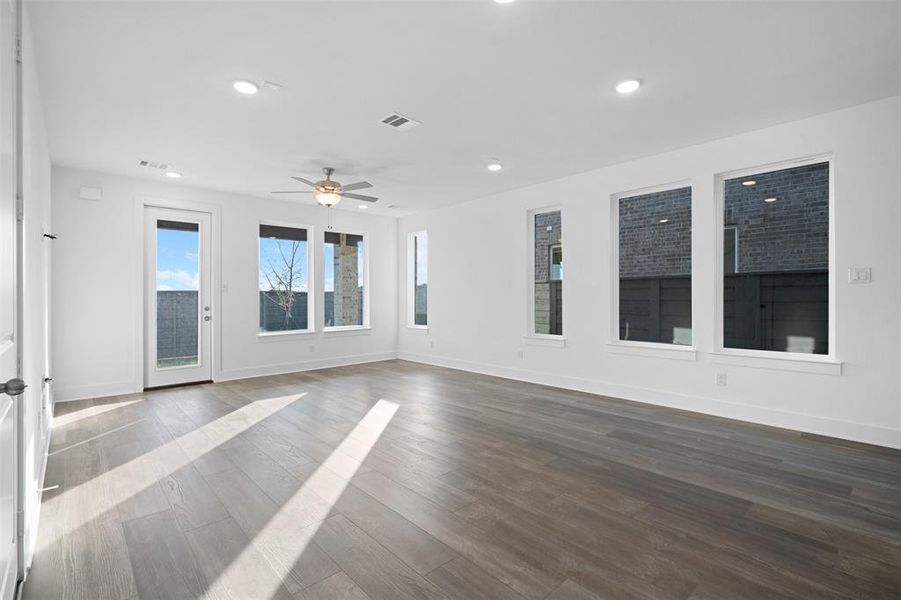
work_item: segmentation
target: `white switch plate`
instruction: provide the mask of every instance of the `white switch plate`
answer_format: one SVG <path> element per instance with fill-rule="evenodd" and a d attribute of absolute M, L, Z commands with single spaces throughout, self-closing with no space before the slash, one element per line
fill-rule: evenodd
<path fill-rule="evenodd" d="M 716 385 L 719 386 L 726 386 L 727 384 L 727 377 L 726 373 L 717 373 L 716 376 Z"/>
<path fill-rule="evenodd" d="M 872 282 L 872 273 L 870 267 L 853 267 L 848 269 L 848 280 L 850 284 L 868 284 Z"/>

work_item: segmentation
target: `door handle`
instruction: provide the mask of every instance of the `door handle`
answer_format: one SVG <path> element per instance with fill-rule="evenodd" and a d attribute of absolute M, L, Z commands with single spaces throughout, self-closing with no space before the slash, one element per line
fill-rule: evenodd
<path fill-rule="evenodd" d="M 16 396 L 22 394 L 27 386 L 27 384 L 22 379 L 14 378 L 4 383 L 0 383 L 0 394 L 5 393 L 10 396 Z"/>

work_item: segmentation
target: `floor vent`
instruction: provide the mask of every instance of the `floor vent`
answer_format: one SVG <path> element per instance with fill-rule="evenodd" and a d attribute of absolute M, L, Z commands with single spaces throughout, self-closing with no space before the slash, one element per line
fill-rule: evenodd
<path fill-rule="evenodd" d="M 421 122 L 397 113 L 392 113 L 381 119 L 381 123 L 398 130 L 408 130 L 421 124 Z"/>

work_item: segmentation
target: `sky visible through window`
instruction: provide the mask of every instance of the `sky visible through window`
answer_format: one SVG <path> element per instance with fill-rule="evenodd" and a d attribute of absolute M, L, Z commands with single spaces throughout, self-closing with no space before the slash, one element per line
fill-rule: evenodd
<path fill-rule="evenodd" d="M 271 287 L 265 275 L 267 272 L 271 271 L 270 264 L 278 268 L 284 268 L 284 262 L 278 246 L 282 245 L 281 252 L 286 256 L 290 258 L 293 241 L 282 239 L 260 238 L 259 268 L 259 290 L 268 291 Z M 306 241 L 300 241 L 298 250 L 296 263 L 303 275 L 302 282 L 295 291 L 308 292 L 307 253 L 308 245 Z"/>
<path fill-rule="evenodd" d="M 166 229 L 158 228 L 157 233 L 157 291 L 182 290 L 199 291 L 199 262 L 198 245 L 199 237 L 198 232 Z"/>

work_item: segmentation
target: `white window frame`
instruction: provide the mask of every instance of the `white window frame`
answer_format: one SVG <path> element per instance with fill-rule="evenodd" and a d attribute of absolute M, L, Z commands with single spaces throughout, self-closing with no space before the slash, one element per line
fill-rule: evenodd
<path fill-rule="evenodd" d="M 367 332 L 371 329 L 370 322 L 370 233 L 361 231 L 340 229 L 334 230 L 321 230 L 320 242 L 322 250 L 322 300 L 323 304 L 322 319 L 322 329 L 324 333 L 338 334 L 342 332 Z M 337 326 L 326 327 L 324 323 L 325 289 L 325 233 L 334 233 L 361 236 L 363 240 L 363 266 L 364 270 L 363 311 L 363 325 Z"/>
<path fill-rule="evenodd" d="M 610 196 L 611 241 L 611 277 L 610 286 L 611 292 L 610 303 L 611 309 L 610 332 L 607 350 L 613 353 L 682 360 L 697 360 L 697 326 L 698 320 L 697 276 L 695 267 L 698 263 L 695 250 L 696 246 L 697 219 L 695 186 L 690 178 L 678 181 L 615 193 Z M 619 204 L 621 199 L 668 191 L 687 187 L 691 189 L 691 242 L 692 254 L 691 287 L 692 345 L 682 345 L 653 342 L 623 340 L 619 339 L 620 324 L 619 305 L 620 280 L 619 263 Z"/>
<path fill-rule="evenodd" d="M 715 258 L 715 302 L 713 314 L 714 350 L 711 355 L 714 362 L 744 366 L 804 371 L 824 374 L 841 375 L 842 364 L 837 358 L 836 343 L 836 291 L 837 277 L 835 259 L 835 229 L 834 158 L 832 154 L 822 154 L 809 157 L 766 164 L 715 174 L 716 247 Z M 725 348 L 723 323 L 724 303 L 723 283 L 724 279 L 724 259 L 723 255 L 725 214 L 725 180 L 732 179 L 826 162 L 829 166 L 829 197 L 828 290 L 829 308 L 828 340 L 829 354 L 823 355 L 765 350 Z"/>
<path fill-rule="evenodd" d="M 535 303 L 534 299 L 535 287 L 535 218 L 538 214 L 560 211 L 561 215 L 561 248 L 563 244 L 562 232 L 564 231 L 565 212 L 562 205 L 557 204 L 528 210 L 526 222 L 527 229 L 526 292 L 527 305 L 526 324 L 526 332 L 524 336 L 524 343 L 528 345 L 564 348 L 566 344 L 565 331 L 566 333 L 565 304 L 566 295 L 565 291 L 566 285 L 565 281 L 561 281 L 564 303 L 564 327 L 561 335 L 535 333 Z M 546 256 L 544 260 L 548 260 Z"/>
<path fill-rule="evenodd" d="M 412 231 L 407 234 L 407 293 L 406 297 L 407 309 L 407 314 L 406 325 L 408 329 L 427 331 L 429 327 L 428 324 L 424 325 L 419 325 L 415 323 L 415 305 L 417 256 L 416 258 L 416 243 L 415 239 L 417 235 L 424 234 L 428 241 L 428 229 Z M 427 323 L 428 321 L 428 307 L 427 309 Z M 428 270 L 428 261 L 426 267 Z"/>
<path fill-rule="evenodd" d="M 314 273 L 315 265 L 316 245 L 313 241 L 313 237 L 316 233 L 314 226 L 270 219 L 261 219 L 256 225 L 257 282 L 260 275 L 260 226 L 274 226 L 306 230 L 307 236 L 307 324 L 308 328 L 295 330 L 268 332 L 260 331 L 259 322 L 260 303 L 259 284 L 256 285 L 257 322 L 256 327 L 258 341 L 279 339 L 294 336 L 312 334 L 316 332 L 315 321 L 316 309 L 316 290 Z"/>

